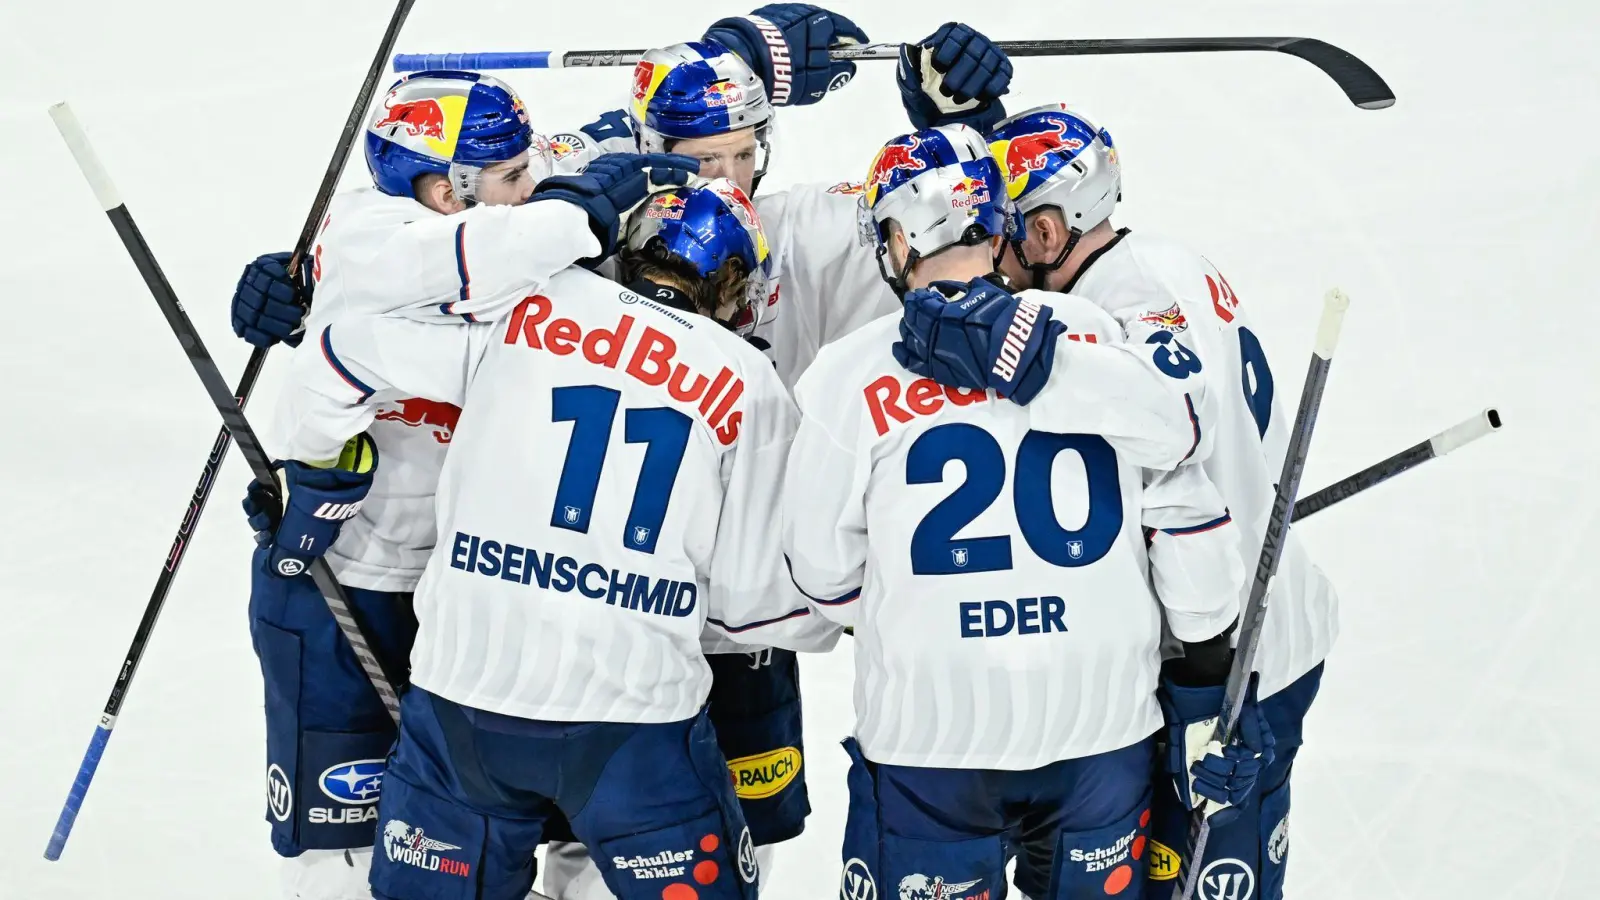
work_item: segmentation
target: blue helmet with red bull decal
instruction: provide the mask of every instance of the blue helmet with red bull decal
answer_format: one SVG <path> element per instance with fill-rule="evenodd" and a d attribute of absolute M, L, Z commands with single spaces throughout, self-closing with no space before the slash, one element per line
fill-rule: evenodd
<path fill-rule="evenodd" d="M 1008 193 L 1024 216 L 1039 209 L 1058 209 L 1069 230 L 1069 238 L 1059 257 L 1052 263 L 1030 263 L 1022 253 L 1020 233 L 1013 245 L 1022 263 L 1037 272 L 1061 267 L 1082 234 L 1108 220 L 1121 196 L 1120 166 L 1110 133 L 1064 105 L 1057 103 L 1037 107 L 1004 119 L 987 135 L 993 155 L 1002 169 Z"/>
<path fill-rule="evenodd" d="M 727 298 L 717 298 L 713 318 L 742 331 L 755 327 L 765 306 L 772 265 L 771 254 L 753 202 L 729 179 L 719 178 L 693 186 L 671 187 L 652 194 L 628 219 L 623 246 L 633 255 L 658 262 L 674 263 L 693 272 L 703 283 L 711 284 L 730 260 L 738 260 L 747 278 L 742 302 L 727 303 Z"/>
<path fill-rule="evenodd" d="M 1012 237 L 1019 223 L 1000 168 L 981 134 L 965 125 L 948 125 L 900 136 L 888 141 L 875 157 L 862 188 L 858 209 L 862 244 L 876 245 L 881 276 L 899 293 L 905 293 L 905 279 L 918 259 L 928 257 L 954 246 L 979 244 L 994 237 Z M 911 252 L 898 272 L 890 270 L 888 221 L 894 221 L 904 236 Z"/>
<path fill-rule="evenodd" d="M 632 90 L 628 105 L 630 123 L 641 153 L 667 152 L 671 143 L 678 140 L 708 137 L 754 127 L 759 157 L 756 164 L 756 177 L 766 174 L 773 111 L 761 80 L 744 60 L 715 42 L 695 41 L 647 51 L 634 68 Z"/>
<path fill-rule="evenodd" d="M 530 128 L 526 111 L 520 99 L 506 84 L 492 77 L 471 72 L 438 70 L 415 73 L 396 81 L 370 118 L 366 135 L 366 161 L 376 187 L 385 194 L 415 198 L 414 182 L 418 176 L 430 173 L 446 176 L 457 197 L 470 205 L 474 201 L 482 168 L 528 153 L 531 173 L 535 182 L 552 173 L 552 158 L 547 141 Z"/>

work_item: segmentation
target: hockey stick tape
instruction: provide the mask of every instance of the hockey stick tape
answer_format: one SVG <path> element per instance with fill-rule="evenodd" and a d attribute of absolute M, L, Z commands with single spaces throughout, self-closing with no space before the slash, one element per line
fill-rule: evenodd
<path fill-rule="evenodd" d="M 49 107 L 48 112 L 103 209 L 109 211 L 123 204 L 118 191 L 95 153 L 81 124 L 67 103 L 63 101 Z"/>
<path fill-rule="evenodd" d="M 1349 305 L 1349 299 L 1339 288 L 1332 288 L 1325 295 L 1322 316 L 1318 327 L 1313 353 L 1325 360 L 1331 359 L 1338 341 L 1343 319 Z"/>
<path fill-rule="evenodd" d="M 1477 415 L 1449 428 L 1430 439 L 1430 444 L 1435 457 L 1444 455 L 1464 445 L 1496 431 L 1503 426 L 1498 410 L 1492 407 L 1486 409 Z"/>

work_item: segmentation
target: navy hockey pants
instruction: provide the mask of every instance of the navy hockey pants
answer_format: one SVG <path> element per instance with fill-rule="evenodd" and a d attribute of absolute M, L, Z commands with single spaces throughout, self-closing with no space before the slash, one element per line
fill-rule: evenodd
<path fill-rule="evenodd" d="M 372 845 L 385 757 L 395 737 L 395 727 L 308 574 L 284 579 L 265 570 L 266 550 L 257 550 L 252 562 L 252 587 L 249 606 L 252 640 L 265 684 L 267 820 L 272 824 L 272 845 L 280 855 L 293 857 L 308 849 L 348 849 Z M 362 617 L 372 649 L 392 672 L 405 673 L 416 627 L 409 594 L 346 588 L 350 601 Z"/>
<path fill-rule="evenodd" d="M 810 809 L 804 774 L 801 708 L 796 653 L 780 649 L 765 649 L 751 653 L 714 654 L 706 657 L 714 675 L 707 708 L 721 750 L 733 774 L 735 790 L 756 846 L 778 843 L 801 834 Z"/>
<path fill-rule="evenodd" d="M 1203 881 L 1196 894 L 1203 897 L 1254 897 L 1263 900 L 1281 900 L 1288 852 L 1288 817 L 1290 802 L 1290 775 L 1302 741 L 1302 723 L 1317 694 L 1323 672 L 1321 663 L 1291 684 L 1259 703 L 1276 739 L 1274 761 L 1260 777 L 1259 788 L 1241 808 L 1242 814 L 1227 825 L 1210 830 L 1205 857 L 1198 866 Z M 1147 900 L 1166 900 L 1170 898 L 1187 841 L 1188 815 L 1179 802 L 1171 779 L 1163 775 L 1155 780 L 1155 825 L 1150 857 L 1150 878 L 1146 893 Z"/>
<path fill-rule="evenodd" d="M 755 900 L 758 872 L 754 849 L 707 715 L 663 724 L 543 722 L 471 709 L 414 686 L 402 699 L 401 734 L 389 757 L 370 881 L 377 900 L 524 900 L 534 880 L 533 853 L 551 816 L 560 810 L 597 863 L 609 890 L 621 900 Z"/>
<path fill-rule="evenodd" d="M 1151 814 L 1149 786 L 1155 741 L 1147 739 L 1121 749 L 1023 771 L 956 769 L 874 764 L 864 758 L 853 738 L 844 743 L 853 761 L 848 777 L 850 803 L 843 850 L 842 900 L 875 900 L 886 897 L 1003 900 L 1007 895 L 1005 867 L 1016 856 L 1015 886 L 1034 900 L 1058 900 L 1138 894 Z"/>

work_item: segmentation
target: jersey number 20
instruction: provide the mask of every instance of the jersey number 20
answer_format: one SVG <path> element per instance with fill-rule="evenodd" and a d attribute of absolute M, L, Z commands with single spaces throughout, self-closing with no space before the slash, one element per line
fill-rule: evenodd
<path fill-rule="evenodd" d="M 1029 431 L 1018 446 L 1012 494 L 1016 519 L 1028 547 L 1041 559 L 1058 567 L 1082 567 L 1103 558 L 1115 543 L 1124 521 L 1116 454 L 1109 444 L 1098 435 Z M 952 574 L 1012 569 L 1012 540 L 1008 535 L 960 538 L 954 536 L 996 502 L 1004 487 L 1007 463 L 999 442 L 989 432 L 969 423 L 952 423 L 931 428 L 913 443 L 906 460 L 907 484 L 941 483 L 946 462 L 960 460 L 966 468 L 966 480 L 927 514 L 914 531 L 910 551 L 914 574 Z M 1088 482 L 1088 514 L 1083 526 L 1073 531 L 1061 526 L 1053 504 L 1051 475 L 1056 456 L 1070 449 L 1082 458 Z"/>

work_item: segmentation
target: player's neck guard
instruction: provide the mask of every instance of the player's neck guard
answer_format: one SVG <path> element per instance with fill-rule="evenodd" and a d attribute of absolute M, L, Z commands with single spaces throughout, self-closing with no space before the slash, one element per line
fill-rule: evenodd
<path fill-rule="evenodd" d="M 626 285 L 628 289 L 641 296 L 674 309 L 691 313 L 700 313 L 690 295 L 677 287 L 658 283 L 641 277 L 633 280 Z"/>

